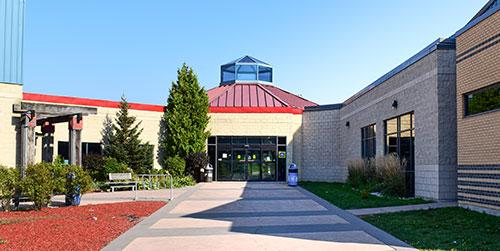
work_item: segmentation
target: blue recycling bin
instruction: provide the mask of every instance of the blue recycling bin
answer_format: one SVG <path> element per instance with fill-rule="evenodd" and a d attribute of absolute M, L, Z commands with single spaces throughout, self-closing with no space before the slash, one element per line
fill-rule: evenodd
<path fill-rule="evenodd" d="M 297 186 L 298 184 L 298 169 L 296 164 L 292 163 L 289 167 L 288 172 L 288 185 L 291 186 Z"/>

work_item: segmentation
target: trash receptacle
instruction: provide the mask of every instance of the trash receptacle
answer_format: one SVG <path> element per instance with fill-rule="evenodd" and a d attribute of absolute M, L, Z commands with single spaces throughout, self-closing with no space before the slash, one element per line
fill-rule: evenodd
<path fill-rule="evenodd" d="M 212 182 L 213 180 L 213 171 L 214 169 L 211 164 L 208 164 L 205 169 L 205 181 L 208 182 Z"/>
<path fill-rule="evenodd" d="M 298 169 L 296 164 L 292 163 L 289 167 L 288 172 L 288 185 L 291 186 L 297 186 L 298 184 Z"/>

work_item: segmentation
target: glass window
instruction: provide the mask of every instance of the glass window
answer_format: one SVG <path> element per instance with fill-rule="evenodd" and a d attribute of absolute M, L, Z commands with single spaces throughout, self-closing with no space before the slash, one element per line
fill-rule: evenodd
<path fill-rule="evenodd" d="M 465 95 L 465 115 L 470 115 L 484 112 L 497 109 L 500 109 L 500 83 L 498 83 L 493 85 Z"/>
<path fill-rule="evenodd" d="M 81 150 L 82 157 L 84 157 L 88 155 L 102 155 L 102 147 L 101 143 L 83 142 L 82 141 Z M 64 160 L 69 160 L 69 142 L 65 141 L 59 141 L 58 144 L 58 152 L 57 154 L 62 156 Z M 152 144 L 151 147 L 153 147 Z"/>
<path fill-rule="evenodd" d="M 371 158 L 375 157 L 376 153 L 376 125 L 374 124 L 361 128 L 361 134 L 362 158 Z"/>
<path fill-rule="evenodd" d="M 272 82 L 272 68 L 270 67 L 263 66 L 259 66 L 259 80 L 262 81 Z"/>
<path fill-rule="evenodd" d="M 414 113 L 412 112 L 385 121 L 385 154 L 394 153 L 402 160 L 406 161 L 405 171 L 406 192 L 407 196 L 414 196 L 414 136 L 415 138 L 414 129 Z"/>
<path fill-rule="evenodd" d="M 386 123 L 386 132 L 387 134 L 396 133 L 398 129 L 397 126 L 397 118 L 392 118 L 394 119 L 387 120 Z"/>
<path fill-rule="evenodd" d="M 237 79 L 240 80 L 257 80 L 257 66 L 255 65 L 237 65 Z"/>
<path fill-rule="evenodd" d="M 276 143 L 276 137 L 264 137 L 263 140 L 263 144 L 270 145 L 275 145 Z"/>
<path fill-rule="evenodd" d="M 245 137 L 233 137 L 232 143 L 235 144 L 247 144 L 247 138 Z"/>
<path fill-rule="evenodd" d="M 102 155 L 102 148 L 101 143 L 83 143 L 83 147 L 82 152 L 83 155 L 94 155 L 92 154 L 98 155 Z M 151 147 L 153 147 L 152 144 Z"/>
<path fill-rule="evenodd" d="M 235 65 L 228 65 L 226 66 L 222 66 L 221 72 L 222 76 L 222 82 L 227 82 L 234 81 L 235 79 Z"/>
<path fill-rule="evenodd" d="M 58 155 L 62 156 L 64 160 L 69 160 L 69 144 L 68 142 L 58 141 Z"/>
<path fill-rule="evenodd" d="M 412 128 L 411 121 L 411 114 L 405 114 L 407 115 L 402 115 L 400 118 L 400 131 L 407 130 Z"/>
<path fill-rule="evenodd" d="M 278 137 L 278 144 L 281 145 L 286 145 L 287 144 L 286 139 L 286 137 Z"/>
<path fill-rule="evenodd" d="M 256 144 L 260 145 L 261 143 L 261 137 L 248 137 L 248 144 L 254 145 L 258 145 Z"/>
<path fill-rule="evenodd" d="M 217 137 L 217 140 L 218 144 L 231 144 L 231 137 L 224 136 L 222 137 Z"/>
<path fill-rule="evenodd" d="M 216 144 L 216 137 L 214 136 L 212 136 L 208 138 L 208 144 Z"/>

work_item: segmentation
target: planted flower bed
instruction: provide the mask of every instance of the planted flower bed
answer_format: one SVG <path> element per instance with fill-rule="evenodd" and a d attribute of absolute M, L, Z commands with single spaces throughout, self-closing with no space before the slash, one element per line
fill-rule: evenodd
<path fill-rule="evenodd" d="M 125 202 L 118 203 L 73 207 L 51 208 L 44 208 L 40 211 L 28 211 L 0 212 L 0 250 L 98 250 L 140 221 L 144 217 L 148 216 L 163 206 L 166 202 Z"/>

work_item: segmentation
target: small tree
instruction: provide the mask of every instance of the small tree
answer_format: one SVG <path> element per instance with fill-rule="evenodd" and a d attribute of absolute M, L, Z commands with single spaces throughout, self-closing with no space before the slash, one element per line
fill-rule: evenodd
<path fill-rule="evenodd" d="M 122 96 L 119 108 L 120 108 L 116 115 L 115 122 L 112 127 L 112 130 L 103 129 L 103 133 L 104 155 L 110 157 L 114 158 L 130 167 L 136 172 L 142 169 L 151 167 L 153 160 L 152 147 L 147 143 L 142 143 L 139 137 L 143 129 L 140 127 L 141 123 L 140 121 L 136 123 L 136 117 L 129 115 L 129 105 L 125 97 Z"/>
<path fill-rule="evenodd" d="M 208 111 L 209 105 L 208 97 L 204 88 L 200 86 L 196 75 L 191 68 L 184 64 L 177 72 L 177 81 L 172 83 L 163 120 L 164 126 L 162 131 L 160 131 L 160 153 L 165 158 L 178 156 L 185 159 L 189 154 L 205 151 L 205 146 L 209 133 L 206 129 L 209 121 Z"/>

